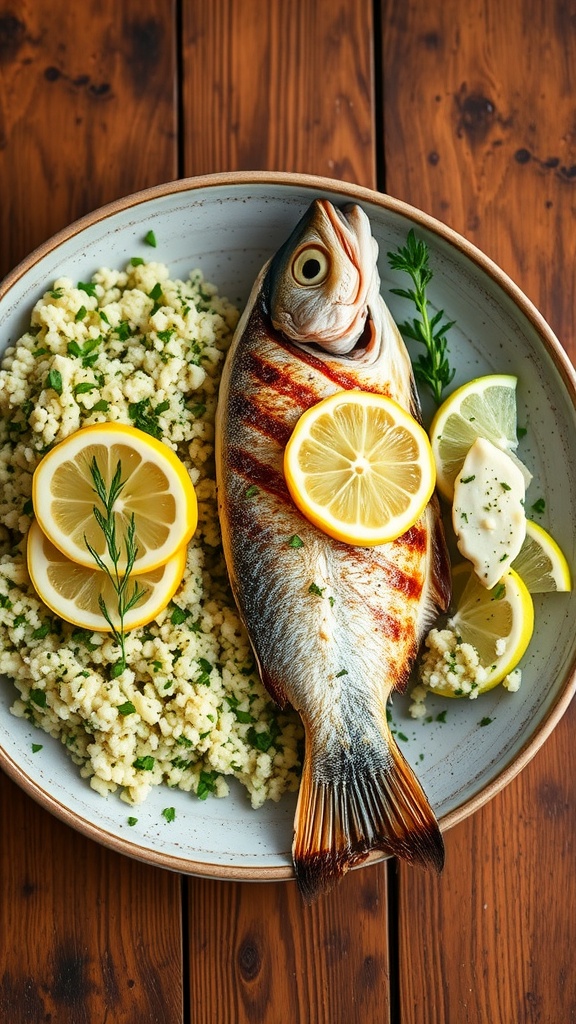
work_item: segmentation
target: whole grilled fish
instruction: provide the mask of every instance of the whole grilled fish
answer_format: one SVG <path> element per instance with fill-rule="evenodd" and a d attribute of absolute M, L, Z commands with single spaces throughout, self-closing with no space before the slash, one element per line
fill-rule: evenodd
<path fill-rule="evenodd" d="M 283 476 L 283 450 L 297 421 L 306 408 L 338 390 L 358 388 L 389 396 L 418 417 L 419 406 L 408 353 L 380 293 L 376 246 L 366 214 L 355 204 L 338 211 L 328 200 L 315 200 L 284 245 L 261 271 L 239 324 L 225 365 L 218 403 L 216 443 L 219 508 L 225 556 L 234 596 L 249 634 L 264 684 L 281 707 L 289 703 L 300 712 L 305 728 L 305 756 L 294 829 L 293 859 L 298 886 L 307 900 L 330 888 L 350 867 L 364 860 L 372 849 L 442 868 L 444 854 L 441 833 L 425 794 L 390 733 L 385 712 L 389 695 L 405 688 L 421 640 L 437 614 L 448 606 L 450 571 L 437 501 L 434 497 L 416 524 L 396 541 L 367 549 L 331 539 L 302 516 L 291 500 Z M 287 542 L 296 534 L 303 543 L 295 548 Z"/>

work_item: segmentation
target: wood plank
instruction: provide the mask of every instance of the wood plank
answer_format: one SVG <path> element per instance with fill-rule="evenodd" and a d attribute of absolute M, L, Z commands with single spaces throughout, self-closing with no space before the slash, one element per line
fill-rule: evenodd
<path fill-rule="evenodd" d="M 243 884 L 193 880 L 190 885 L 189 915 L 191 920 L 190 963 L 191 1002 L 194 1024 L 283 1024 L 287 1020 L 294 1024 L 329 1024 L 368 1020 L 384 1024 L 389 1020 L 386 909 L 386 868 L 381 864 L 348 875 L 340 887 L 309 908 L 304 906 L 294 883 L 272 884 Z"/>
<path fill-rule="evenodd" d="M 184 5 L 183 44 L 184 72 L 184 150 L 187 175 L 233 170 L 274 169 L 324 175 L 370 186 L 375 186 L 374 104 L 371 44 L 372 6 L 365 0 L 318 0 L 314 4 L 300 0 L 288 4 L 275 0 L 218 0 Z"/>
<path fill-rule="evenodd" d="M 74 219 L 118 197 L 177 176 L 174 10 L 175 0 L 144 0 L 136 6 L 116 4 L 109 0 L 88 0 L 81 4 L 40 1 L 9 5 L 0 15 L 0 178 L 3 200 L 0 206 L 0 277 L 43 240 Z"/>
<path fill-rule="evenodd" d="M 182 1024 L 182 969 L 180 911 L 180 879 L 175 875 L 139 864 L 86 839 L 40 809 L 4 776 L 0 793 L 0 833 L 2 837 L 0 867 L 0 1019 L 11 1024 L 39 1024 L 51 1020 L 63 1024 L 87 1024 L 108 1019 L 116 1024 L 133 1024 L 138 1021 L 162 1024 Z"/>
<path fill-rule="evenodd" d="M 107 0 L 71 5 L 60 0 L 24 2 L 5 7 L 0 15 L 0 217 L 0 273 L 6 272 L 33 247 L 78 216 L 125 193 L 174 177 L 177 170 L 174 31 L 174 4 L 159 0 L 142 0 L 134 10 Z M 109 1020 L 122 1024 L 144 1021 L 178 1024 L 182 1021 L 181 884 L 179 877 L 149 868 L 107 851 L 59 823 L 0 774 L 0 1018 L 15 1024 L 35 1024 L 49 1020 L 70 1024 Z"/>
<path fill-rule="evenodd" d="M 241 169 L 271 169 L 315 173 L 375 187 L 374 97 L 370 29 L 373 9 L 367 0 L 320 0 L 316 3 L 249 0 L 238 5 L 229 0 L 184 6 L 184 146 L 186 175 Z M 335 1021 L 373 1020 L 381 1024 L 389 1019 L 387 933 L 386 868 L 382 865 L 348 876 L 339 890 L 309 909 L 303 906 L 294 884 L 227 884 L 190 880 L 189 916 L 192 923 L 190 951 L 190 998 L 195 1024 L 248 1024 L 285 1022 L 331 1024 Z"/>
<path fill-rule="evenodd" d="M 420 0 L 402 6 L 387 0 L 383 5 L 386 188 L 390 193 L 428 211 L 461 232 L 500 264 L 540 308 L 574 359 L 576 352 L 573 331 L 576 242 L 572 228 L 576 171 L 572 87 L 576 47 L 570 8 L 533 2 L 486 0 L 465 7 L 454 0 L 432 5 Z M 573 706 L 528 769 L 485 808 L 446 835 L 447 866 L 440 880 L 400 869 L 401 1016 L 403 1024 L 426 1022 L 551 1021 L 573 1019 L 576 1013 L 576 984 L 569 954 L 576 940 L 574 850 L 576 814 L 568 772 L 576 713 Z"/>

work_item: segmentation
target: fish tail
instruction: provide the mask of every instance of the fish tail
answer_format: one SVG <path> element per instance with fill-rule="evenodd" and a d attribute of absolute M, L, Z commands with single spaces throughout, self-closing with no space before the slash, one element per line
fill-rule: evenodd
<path fill-rule="evenodd" d="M 389 756 L 384 766 L 375 771 L 369 755 L 361 766 L 352 765 L 345 751 L 341 753 L 341 770 L 332 771 L 330 780 L 315 778 L 313 757 L 305 760 L 295 821 L 293 856 L 296 878 L 303 897 L 308 902 L 331 889 L 349 869 L 362 862 L 373 849 L 408 861 L 442 870 L 444 862 L 444 846 L 438 823 L 426 796 L 414 773 L 390 736 Z"/>

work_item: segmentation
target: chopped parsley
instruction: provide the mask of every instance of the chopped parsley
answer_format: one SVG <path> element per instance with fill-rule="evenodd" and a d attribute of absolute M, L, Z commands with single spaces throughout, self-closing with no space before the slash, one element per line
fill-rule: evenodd
<path fill-rule="evenodd" d="M 63 387 L 62 375 L 57 369 L 51 369 L 46 377 L 45 388 L 54 390 L 58 395 L 62 395 Z"/>
<path fill-rule="evenodd" d="M 447 709 L 444 709 L 443 711 L 439 713 L 436 717 L 436 721 L 443 723 L 445 723 L 446 719 Z"/>
<path fill-rule="evenodd" d="M 153 230 L 149 230 L 145 236 L 144 240 L 149 246 L 153 247 L 157 247 L 157 240 L 155 234 Z"/>
<path fill-rule="evenodd" d="M 245 497 L 249 498 L 253 497 L 259 493 L 259 488 L 255 485 L 250 485 L 245 492 Z"/>
<path fill-rule="evenodd" d="M 322 597 L 326 588 L 322 588 L 318 586 L 314 581 L 308 588 L 308 593 L 312 594 L 316 596 Z"/>
<path fill-rule="evenodd" d="M 78 282 L 78 289 L 95 298 L 97 294 L 96 285 L 92 283 Z"/>
<path fill-rule="evenodd" d="M 127 822 L 130 827 L 132 827 L 137 824 L 138 819 L 135 817 L 132 816 L 128 817 Z"/>
<path fill-rule="evenodd" d="M 174 807 L 167 807 L 162 810 L 162 815 L 167 822 L 174 822 L 176 815 L 176 811 Z"/>
<path fill-rule="evenodd" d="M 87 316 L 87 309 L 83 304 L 78 310 L 75 315 L 75 322 L 81 321 Z"/>
<path fill-rule="evenodd" d="M 302 540 L 298 535 L 294 534 L 289 538 L 288 542 L 288 546 L 295 549 L 300 548 L 304 546 L 304 542 Z"/>
<path fill-rule="evenodd" d="M 122 716 L 127 716 L 135 713 L 136 709 L 134 705 L 131 701 L 127 700 L 127 701 L 117 707 L 118 713 Z"/>
<path fill-rule="evenodd" d="M 31 747 L 33 753 L 36 753 L 43 749 L 43 744 L 33 743 L 32 742 Z"/>
<path fill-rule="evenodd" d="M 348 675 L 348 670 L 344 669 L 341 669 L 337 674 L 336 672 L 335 678 L 339 678 Z"/>
<path fill-rule="evenodd" d="M 217 771 L 213 771 L 209 772 L 201 771 L 198 786 L 196 793 L 199 799 L 204 800 L 206 799 L 209 793 L 215 793 L 216 783 L 219 776 Z"/>
<path fill-rule="evenodd" d="M 544 498 L 540 498 L 535 501 L 531 507 L 534 512 L 538 514 L 543 514 L 546 508 L 546 504 Z"/>
<path fill-rule="evenodd" d="M 45 690 L 40 689 L 30 689 L 30 699 L 37 707 L 41 708 L 45 708 L 47 703 L 47 699 Z"/>
<path fill-rule="evenodd" d="M 485 727 L 493 722 L 493 719 L 489 717 L 483 717 L 480 722 L 479 724 L 481 727 Z"/>
<path fill-rule="evenodd" d="M 506 590 L 505 584 L 501 582 L 494 587 L 493 593 L 491 599 L 493 601 L 502 600 L 505 594 Z"/>
<path fill-rule="evenodd" d="M 149 754 L 145 756 L 139 757 L 133 762 L 133 767 L 139 770 L 151 771 L 154 767 L 155 762 L 155 758 Z"/>
<path fill-rule="evenodd" d="M 469 476 L 461 479 L 461 483 L 466 484 L 467 484 L 474 481 L 475 479 L 475 474 L 473 474 Z"/>

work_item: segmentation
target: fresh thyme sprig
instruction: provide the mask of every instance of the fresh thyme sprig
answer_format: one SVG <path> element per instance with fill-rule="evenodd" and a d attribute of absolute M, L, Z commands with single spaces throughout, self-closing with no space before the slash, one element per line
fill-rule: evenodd
<path fill-rule="evenodd" d="M 123 488 L 121 460 L 118 461 L 115 473 L 108 490 L 94 456 L 90 469 L 94 485 L 94 490 L 105 508 L 105 514 L 96 506 L 92 506 L 94 517 L 104 536 L 108 555 L 112 564 L 112 569 L 84 536 L 85 544 L 100 570 L 106 574 L 112 585 L 117 597 L 117 611 L 119 626 L 115 625 L 102 594 L 99 595 L 98 601 L 101 612 L 109 625 L 113 636 L 120 649 L 120 659 L 114 668 L 114 676 L 120 675 L 126 667 L 125 634 L 125 616 L 144 596 L 145 590 L 135 582 L 129 595 L 130 577 L 138 552 L 135 540 L 135 522 L 133 512 L 130 518 L 125 537 L 126 564 L 123 574 L 118 570 L 121 553 L 117 542 L 114 506 Z"/>
<path fill-rule="evenodd" d="M 414 230 L 410 229 L 405 246 L 399 246 L 397 252 L 387 252 L 390 267 L 394 270 L 399 270 L 408 273 L 415 287 L 407 289 L 393 288 L 392 293 L 412 301 L 421 317 L 400 324 L 399 329 L 403 335 L 424 345 L 426 350 L 425 354 L 420 354 L 414 365 L 415 378 L 429 388 L 437 405 L 441 403 L 442 391 L 454 378 L 455 368 L 450 367 L 447 356 L 446 334 L 456 321 L 443 321 L 445 311 L 439 310 L 431 319 L 428 314 L 429 301 L 425 292 L 434 274 L 428 265 L 429 255 L 428 247 L 424 241 L 416 238 Z"/>

